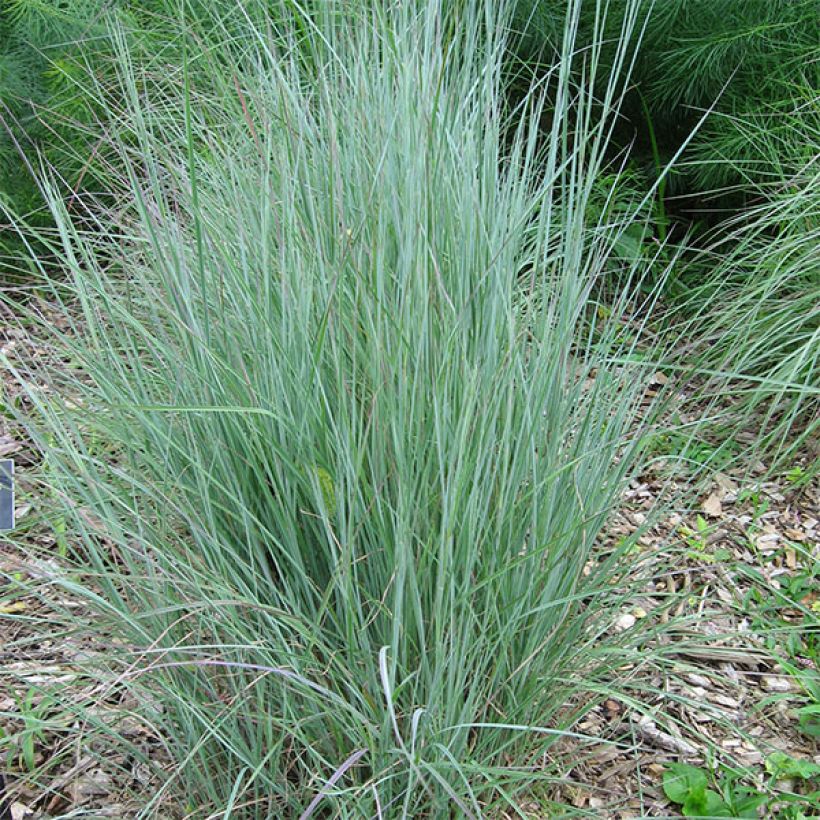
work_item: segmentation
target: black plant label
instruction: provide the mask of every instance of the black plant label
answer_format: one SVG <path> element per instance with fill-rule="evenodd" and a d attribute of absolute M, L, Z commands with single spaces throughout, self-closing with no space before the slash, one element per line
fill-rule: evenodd
<path fill-rule="evenodd" d="M 10 530 L 14 528 L 14 463 L 9 459 L 4 460 L 0 460 L 0 531 L 6 530 Z"/>

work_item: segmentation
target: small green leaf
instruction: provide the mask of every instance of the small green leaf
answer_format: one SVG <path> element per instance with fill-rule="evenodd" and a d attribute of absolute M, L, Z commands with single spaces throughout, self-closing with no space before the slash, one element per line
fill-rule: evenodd
<path fill-rule="evenodd" d="M 767 795 L 762 795 L 758 794 L 747 797 L 735 802 L 735 816 L 742 818 L 757 818 L 758 814 L 757 809 L 769 799 Z"/>
<path fill-rule="evenodd" d="M 710 790 L 706 790 L 705 795 L 705 811 L 703 816 L 710 817 L 731 817 L 733 813 L 730 808 L 721 796 L 717 792 Z"/>
<path fill-rule="evenodd" d="M 687 817 L 727 817 L 732 816 L 732 811 L 721 796 L 715 791 L 700 787 L 690 793 L 682 808 L 683 815 Z"/>
<path fill-rule="evenodd" d="M 316 465 L 312 465 L 311 469 L 317 480 L 327 514 L 332 517 L 336 511 L 336 498 L 334 482 L 330 473 L 323 467 Z"/>
<path fill-rule="evenodd" d="M 664 792 L 669 800 L 675 803 L 684 804 L 693 793 L 704 792 L 708 782 L 706 772 L 692 765 L 672 763 L 668 767 L 664 774 L 663 783 Z"/>
<path fill-rule="evenodd" d="M 701 817 L 705 815 L 707 804 L 706 790 L 704 785 L 700 785 L 689 791 L 682 807 L 682 814 L 687 817 Z"/>
<path fill-rule="evenodd" d="M 792 483 L 797 483 L 803 479 L 805 475 L 805 472 L 801 466 L 795 466 L 787 471 L 785 475 L 786 480 Z"/>
<path fill-rule="evenodd" d="M 809 780 L 820 776 L 820 765 L 816 764 L 811 760 L 794 758 L 782 752 L 773 752 L 766 761 L 766 769 L 769 774 L 779 778 L 786 778 L 795 777 L 805 780 Z"/>
<path fill-rule="evenodd" d="M 796 710 L 800 727 L 803 732 L 813 737 L 820 737 L 820 703 L 814 703 Z"/>

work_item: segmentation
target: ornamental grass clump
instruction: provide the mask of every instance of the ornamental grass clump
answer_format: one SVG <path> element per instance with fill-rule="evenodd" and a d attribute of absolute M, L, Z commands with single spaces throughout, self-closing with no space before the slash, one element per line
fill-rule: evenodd
<path fill-rule="evenodd" d="M 702 396 L 731 394 L 733 402 L 724 412 L 728 425 L 757 436 L 753 450 L 773 466 L 783 466 L 802 454 L 815 472 L 820 418 L 820 388 L 817 377 L 820 350 L 820 261 L 816 252 L 820 238 L 820 174 L 815 160 L 767 191 L 767 198 L 725 225 L 725 232 L 692 260 L 693 269 L 700 274 L 700 287 L 694 288 L 680 310 L 695 342 L 691 359 L 702 380 Z"/>
<path fill-rule="evenodd" d="M 614 84 L 591 106 L 597 49 L 572 53 L 579 4 L 570 4 L 560 58 L 547 78 L 511 107 L 503 86 L 506 14 L 486 4 L 462 3 L 457 13 L 431 1 L 303 18 L 289 36 L 253 29 L 253 54 L 235 66 L 210 62 L 208 83 L 198 82 L 195 64 L 152 81 L 122 56 L 123 107 L 117 139 L 125 174 L 103 210 L 88 198 L 69 214 L 54 183 L 46 187 L 60 236 L 52 242 L 69 275 L 56 293 L 68 331 L 54 334 L 55 366 L 48 393 L 32 390 L 31 431 L 48 451 L 50 487 L 64 503 L 75 567 L 65 582 L 95 608 L 97 629 L 111 637 L 118 685 L 141 695 L 142 712 L 177 764 L 144 813 L 180 796 L 187 816 L 481 816 L 488 806 L 513 803 L 551 773 L 543 755 L 577 715 L 579 679 L 611 674 L 616 655 L 590 650 L 596 619 L 609 624 L 582 569 L 623 482 L 635 467 L 644 380 L 633 362 L 641 327 L 623 322 L 626 303 L 597 311 L 591 295 L 633 213 L 586 224 L 620 90 Z M 571 83 L 577 66 L 590 82 Z"/>

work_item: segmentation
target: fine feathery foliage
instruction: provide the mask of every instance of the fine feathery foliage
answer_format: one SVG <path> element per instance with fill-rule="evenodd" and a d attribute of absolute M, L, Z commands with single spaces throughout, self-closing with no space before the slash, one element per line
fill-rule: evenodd
<path fill-rule="evenodd" d="M 745 0 L 741 2 L 715 2 L 711 0 L 642 0 L 634 36 L 642 38 L 632 77 L 635 93 L 623 110 L 632 127 L 623 129 L 625 142 L 637 136 L 639 147 L 648 152 L 648 140 L 657 137 L 666 160 L 673 155 L 708 109 L 714 112 L 692 138 L 683 180 L 677 180 L 682 192 L 691 194 L 721 187 L 734 187 L 759 193 L 759 187 L 784 175 L 798 172 L 816 151 L 816 144 L 804 142 L 793 124 L 804 120 L 817 126 L 820 91 L 820 39 L 817 34 L 820 9 L 816 0 Z M 525 59 L 552 54 L 559 45 L 565 5 L 558 0 L 518 0 L 516 20 L 526 35 L 522 40 Z M 621 21 L 634 4 L 613 0 L 605 5 L 608 10 L 604 51 L 605 69 L 599 75 L 605 82 L 612 69 L 610 59 L 618 47 Z M 597 39 L 598 4 L 590 2 L 583 5 L 578 42 L 584 45 Z"/>
<path fill-rule="evenodd" d="M 33 157 L 35 148 L 45 151 L 64 177 L 75 179 L 88 155 L 81 126 L 90 122 L 93 104 L 90 98 L 80 93 L 76 81 L 86 68 L 83 57 L 96 51 L 105 35 L 104 16 L 105 4 L 100 0 L 79 0 L 71 3 L 34 0 L 5 0 L 0 5 L 0 203 L 43 225 L 43 204 L 24 152 Z M 0 215 L 0 284 L 19 263 L 9 255 L 16 246 L 16 235 Z"/>
<path fill-rule="evenodd" d="M 643 384 L 634 353 L 640 327 L 623 332 L 624 300 L 598 311 L 591 296 L 635 215 L 593 204 L 619 91 L 614 82 L 593 103 L 597 48 L 573 55 L 579 3 L 570 4 L 554 69 L 510 110 L 503 89 L 506 14 L 489 4 L 459 3 L 454 11 L 430 1 L 353 8 L 350 16 L 295 16 L 290 40 L 253 27 L 241 65 L 210 64 L 208 84 L 194 83 L 187 68 L 153 82 L 121 55 L 123 109 L 114 111 L 123 175 L 114 210 L 91 203 L 67 211 L 57 182 L 44 182 L 59 235 L 52 245 L 69 278 L 55 294 L 69 332 L 54 332 L 55 361 L 47 394 L 31 389 L 30 433 L 48 450 L 49 486 L 62 503 L 77 569 L 63 581 L 96 612 L 96 627 L 111 637 L 119 685 L 162 698 L 145 698 L 142 718 L 155 726 L 178 764 L 143 815 L 184 794 L 188 817 L 310 816 L 318 807 L 343 817 L 481 816 L 487 807 L 537 787 L 545 752 L 572 720 L 571 693 L 617 665 L 616 653 L 594 660 L 588 645 L 599 611 L 583 564 L 638 454 Z M 556 102 L 545 132 L 542 99 Z M 644 275 L 636 260 L 622 275 L 626 280 Z M 616 67 L 630 59 L 626 45 L 615 55 Z"/>
<path fill-rule="evenodd" d="M 187 0 L 4 0 L 0 4 L 0 221 L 0 287 L 30 282 L 30 266 L 21 250 L 16 227 L 4 213 L 9 210 L 26 223 L 40 229 L 51 227 L 49 212 L 36 181 L 40 156 L 64 185 L 65 196 L 73 198 L 87 190 L 100 192 L 109 190 L 108 170 L 112 162 L 120 174 L 122 169 L 108 149 L 118 121 L 110 119 L 111 107 L 102 100 L 117 97 L 116 63 L 110 34 L 112 25 L 128 41 L 129 61 L 145 70 L 158 65 L 175 75 L 185 53 L 199 57 L 189 63 L 195 74 L 200 63 L 215 59 L 214 52 L 238 58 L 248 49 L 248 39 L 239 33 L 250 18 L 261 28 L 276 27 L 281 18 L 288 16 L 288 3 L 209 3 Z M 198 72 L 201 80 L 207 80 L 206 72 Z M 157 67 L 153 77 L 162 76 Z M 56 265 L 51 274 L 59 275 Z"/>

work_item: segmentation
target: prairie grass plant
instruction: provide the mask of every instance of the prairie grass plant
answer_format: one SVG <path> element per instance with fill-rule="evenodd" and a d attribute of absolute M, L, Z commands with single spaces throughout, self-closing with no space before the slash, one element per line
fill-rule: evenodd
<path fill-rule="evenodd" d="M 30 390 L 29 429 L 48 456 L 50 489 L 61 503 L 72 565 L 61 582 L 86 600 L 113 649 L 107 659 L 121 688 L 132 690 L 175 764 L 140 816 L 170 816 L 172 804 L 188 817 L 478 817 L 518 801 L 555 776 L 547 753 L 582 711 L 584 682 L 615 678 L 619 655 L 592 641 L 613 619 L 595 596 L 602 579 L 582 572 L 594 541 L 639 457 L 640 427 L 652 419 L 635 350 L 641 326 L 624 333 L 627 297 L 597 310 L 593 294 L 634 214 L 598 207 L 602 222 L 587 224 L 621 91 L 615 82 L 594 96 L 599 47 L 573 48 L 580 4 L 570 2 L 555 66 L 513 104 L 504 91 L 507 11 L 502 4 L 425 2 L 298 11 L 293 3 L 277 31 L 249 26 L 242 61 L 179 66 L 158 78 L 140 71 L 120 41 L 121 88 L 116 145 L 123 169 L 114 200 L 65 209 L 58 180 L 42 179 L 58 231 L 48 239 L 69 277 L 54 293 L 65 330 L 53 332 L 49 391 Z M 646 272 L 635 263 L 622 274 L 636 283 Z M 624 67 L 632 57 L 624 45 L 613 58 Z M 635 18 L 625 15 L 624 44 Z"/>

